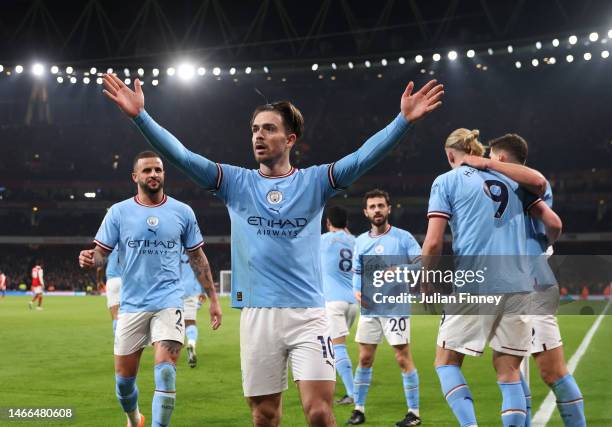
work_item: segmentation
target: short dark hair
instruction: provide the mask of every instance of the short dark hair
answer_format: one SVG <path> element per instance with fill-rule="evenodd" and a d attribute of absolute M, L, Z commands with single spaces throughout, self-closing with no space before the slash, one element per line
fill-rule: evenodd
<path fill-rule="evenodd" d="M 368 199 L 379 197 L 384 197 L 387 204 L 387 205 L 391 205 L 390 197 L 389 193 L 383 190 L 379 189 L 374 189 L 365 193 L 364 197 L 363 198 L 363 207 L 367 209 L 367 203 Z"/>
<path fill-rule="evenodd" d="M 346 228 L 347 224 L 347 211 L 343 208 L 339 206 L 332 206 L 326 209 L 326 218 L 330 221 L 331 225 L 337 228 Z"/>
<path fill-rule="evenodd" d="M 252 126 L 255 119 L 258 114 L 265 111 L 270 111 L 278 113 L 281 117 L 286 131 L 290 134 L 292 133 L 296 135 L 296 140 L 299 140 L 303 134 L 304 130 L 304 119 L 302 114 L 298 108 L 288 101 L 278 101 L 275 102 L 257 106 L 252 115 L 250 125 Z"/>
<path fill-rule="evenodd" d="M 138 160 L 146 158 L 159 158 L 161 159 L 160 155 L 155 152 L 150 150 L 146 150 L 139 153 L 134 157 L 133 166 L 133 171 L 134 169 L 135 171 Z"/>
<path fill-rule="evenodd" d="M 502 136 L 492 140 L 489 143 L 489 147 L 492 149 L 505 151 L 522 164 L 526 163 L 528 152 L 528 145 L 524 138 L 523 138 L 517 134 L 506 134 Z"/>

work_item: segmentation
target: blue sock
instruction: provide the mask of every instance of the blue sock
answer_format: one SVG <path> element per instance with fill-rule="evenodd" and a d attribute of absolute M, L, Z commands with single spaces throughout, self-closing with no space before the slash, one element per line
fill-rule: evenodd
<path fill-rule="evenodd" d="M 114 318 L 112 323 L 113 325 L 113 335 L 117 334 L 116 333 L 117 320 L 115 319 Z"/>
<path fill-rule="evenodd" d="M 566 427 L 582 427 L 587 425 L 584 414 L 584 403 L 582 395 L 578 386 L 575 380 L 571 374 L 567 374 L 552 385 L 552 390 L 556 397 L 558 410 Z"/>
<path fill-rule="evenodd" d="M 186 327 L 186 336 L 188 340 L 189 341 L 193 340 L 195 342 L 197 341 L 198 333 L 198 329 L 196 325 L 190 325 Z"/>
<path fill-rule="evenodd" d="M 136 377 L 123 377 L 116 374 L 116 395 L 125 413 L 134 411 L 137 407 L 138 397 L 138 389 L 136 385 Z"/>
<path fill-rule="evenodd" d="M 371 381 L 372 375 L 372 368 L 367 368 L 357 367 L 355 374 L 354 383 L 354 398 L 356 406 L 365 407 L 365 404 Z"/>
<path fill-rule="evenodd" d="M 522 373 L 521 374 L 521 384 L 526 401 L 526 414 L 525 427 L 531 427 L 531 394 L 529 386 L 526 381 Z"/>
<path fill-rule="evenodd" d="M 419 379 L 418 374 L 416 368 L 412 371 L 408 372 L 402 372 L 403 386 L 408 409 L 414 411 L 418 416 L 419 404 Z"/>
<path fill-rule="evenodd" d="M 335 356 L 336 369 L 343 383 L 346 390 L 346 395 L 353 398 L 354 388 L 352 369 L 352 362 L 347 353 L 346 344 L 333 344 Z"/>
<path fill-rule="evenodd" d="M 458 365 L 443 365 L 436 368 L 441 385 L 442 391 L 452 411 L 462 427 L 476 426 L 477 424 L 472 396 L 466 381 Z"/>
<path fill-rule="evenodd" d="M 525 395 L 520 381 L 516 382 L 506 383 L 498 382 L 498 384 L 502 394 L 502 409 L 501 413 L 502 423 L 503 427 L 521 427 L 525 425 L 526 415 L 526 404 Z"/>
<path fill-rule="evenodd" d="M 155 389 L 152 405 L 152 427 L 165 427 L 169 425 L 172 413 L 175 405 L 176 385 L 176 367 L 172 364 L 167 362 L 163 362 L 156 365 L 154 369 Z"/>

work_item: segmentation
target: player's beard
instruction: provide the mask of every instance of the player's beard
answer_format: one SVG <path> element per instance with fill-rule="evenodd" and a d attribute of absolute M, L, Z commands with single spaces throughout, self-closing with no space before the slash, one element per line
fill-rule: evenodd
<path fill-rule="evenodd" d="M 163 184 L 164 184 L 163 180 L 159 179 L 157 187 L 151 187 L 147 181 L 141 182 L 140 181 L 139 185 L 142 191 L 148 194 L 152 195 L 156 194 L 163 189 Z"/>
<path fill-rule="evenodd" d="M 379 226 L 387 222 L 388 218 L 388 215 L 382 215 L 382 214 L 379 216 L 374 216 L 369 218 L 370 221 L 372 225 L 377 226 Z"/>

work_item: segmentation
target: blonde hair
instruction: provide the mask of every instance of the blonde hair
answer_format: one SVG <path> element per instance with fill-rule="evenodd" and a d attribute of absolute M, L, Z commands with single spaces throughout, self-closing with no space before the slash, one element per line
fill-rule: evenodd
<path fill-rule="evenodd" d="M 452 148 L 466 153 L 472 155 L 479 156 L 483 156 L 485 149 L 483 145 L 478 141 L 479 133 L 480 133 L 478 129 L 470 130 L 463 128 L 459 128 L 452 132 L 446 139 L 445 148 Z"/>

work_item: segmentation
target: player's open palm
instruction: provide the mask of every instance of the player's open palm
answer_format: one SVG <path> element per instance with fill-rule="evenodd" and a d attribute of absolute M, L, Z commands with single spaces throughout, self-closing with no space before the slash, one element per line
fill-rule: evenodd
<path fill-rule="evenodd" d="M 437 108 L 442 104 L 441 100 L 444 94 L 444 88 L 442 84 L 437 84 L 437 80 L 431 80 L 418 91 L 413 94 L 414 84 L 412 81 L 408 84 L 401 98 L 401 112 L 408 121 L 412 123 L 418 120 Z"/>
<path fill-rule="evenodd" d="M 142 90 L 140 81 L 137 78 L 134 83 L 134 90 L 132 90 L 119 78 L 113 74 L 105 74 L 103 83 L 104 87 L 103 93 L 110 99 L 127 115 L 132 118 L 137 116 L 144 108 L 144 95 Z"/>

